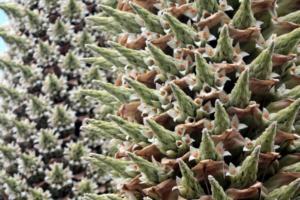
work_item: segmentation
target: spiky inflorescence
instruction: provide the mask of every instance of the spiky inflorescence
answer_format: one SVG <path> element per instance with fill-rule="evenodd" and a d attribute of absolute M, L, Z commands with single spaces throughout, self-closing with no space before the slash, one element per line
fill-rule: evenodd
<path fill-rule="evenodd" d="M 91 104 L 81 101 L 87 107 L 98 101 L 104 105 L 100 108 L 101 113 L 93 119 L 87 119 L 82 128 L 85 139 L 81 142 L 88 142 L 93 147 L 97 146 L 101 138 L 107 138 L 112 145 L 111 156 L 92 153 L 85 159 L 74 159 L 68 150 L 65 154 L 66 158 L 74 163 L 88 161 L 93 168 L 101 174 L 105 171 L 112 171 L 119 193 L 99 195 L 92 191 L 83 198 L 88 200 L 97 199 L 161 199 L 166 200 L 183 199 L 292 199 L 299 196 L 299 152 L 300 148 L 299 85 L 298 48 L 300 40 L 300 24 L 295 20 L 296 12 L 283 17 L 287 13 L 294 12 L 298 2 L 287 5 L 282 1 L 230 0 L 226 1 L 206 0 L 122 0 L 106 1 L 102 0 L 98 6 L 104 13 L 86 18 L 88 22 L 96 30 L 103 30 L 107 39 L 106 47 L 93 43 L 82 45 L 96 54 L 82 59 L 102 70 L 109 71 L 107 79 L 115 84 L 99 80 L 93 81 L 98 88 L 80 90 L 80 94 L 92 98 Z M 65 98 L 67 89 L 61 85 L 65 80 L 51 75 L 45 77 L 43 91 L 55 91 L 46 97 L 52 100 Z M 65 166 L 55 163 L 50 165 L 45 179 L 56 185 L 68 185 L 70 174 Z M 56 110 L 50 118 L 49 124 L 63 129 L 70 128 L 69 123 L 72 119 L 66 106 L 57 105 Z M 26 121 L 16 122 L 9 116 L 0 118 L 5 129 L 14 127 L 21 140 L 32 133 L 23 132 L 24 128 L 33 126 Z M 52 44 L 39 40 L 36 54 L 40 62 L 55 61 L 55 53 L 51 51 Z M 15 102 L 21 102 L 24 91 L 3 86 L 5 101 L 10 95 Z M 4 159 L 9 160 L 19 157 L 18 151 L 22 152 L 22 146 L 15 152 L 10 151 L 17 146 L 11 143 L 2 148 Z M 14 194 L 24 190 L 22 183 L 15 187 L 9 187 L 21 179 L 18 175 L 5 179 L 8 185 L 5 189 Z M 72 69 L 74 57 L 68 53 L 63 63 L 64 69 Z M 17 41 L 15 48 L 24 49 L 24 40 L 3 35 L 11 41 Z M 86 152 L 80 141 L 68 145 L 69 149 L 80 147 L 79 153 Z M 99 79 L 98 74 L 92 69 L 86 74 L 93 75 L 83 80 Z M 91 183 L 83 180 L 77 184 L 87 188 L 94 188 Z M 13 73 L 15 64 L 7 65 L 7 70 Z M 61 25 L 57 21 L 55 29 L 61 29 Z M 21 158 L 30 158 L 32 154 L 28 153 Z M 59 142 L 56 137 L 52 137 L 54 143 Z M 69 13 L 68 17 L 75 17 L 74 13 Z M 34 13 L 29 13 L 30 17 L 34 19 Z M 33 26 L 34 30 L 43 26 Z M 63 121 L 55 120 L 59 116 Z M 283 31 L 287 26 L 290 31 Z M 85 193 L 78 190 L 76 194 Z M 276 19 L 276 8 L 279 14 Z"/>
<path fill-rule="evenodd" d="M 0 65 L 4 75 L 0 88 L 1 104 L 0 161 L 1 176 L 0 181 L 0 199 L 44 199 L 78 199 L 86 193 L 100 194 L 109 190 L 109 177 L 95 175 L 95 171 L 100 172 L 97 168 L 89 167 L 85 158 L 90 152 L 101 153 L 102 136 L 85 134 L 80 131 L 80 127 L 84 118 L 94 116 L 100 117 L 104 114 L 111 113 L 107 108 L 111 104 L 110 110 L 115 100 L 107 94 L 90 93 L 87 89 L 91 87 L 92 81 L 99 80 L 106 82 L 105 71 L 100 69 L 104 63 L 89 65 L 80 60 L 93 54 L 85 45 L 90 44 L 102 45 L 103 36 L 101 32 L 87 26 L 86 18 L 96 14 L 100 11 L 95 0 L 16 0 L 0 4 L 0 9 L 5 12 L 11 18 L 9 26 L 0 28 L 0 36 L 10 47 L 9 51 L 0 57 Z M 94 97 L 102 102 L 100 104 L 92 99 Z"/>
<path fill-rule="evenodd" d="M 105 92 L 109 98 L 113 99 L 108 105 L 112 112 L 101 120 L 95 119 L 87 121 L 83 128 L 89 133 L 96 133 L 114 141 L 119 141 L 113 157 L 92 154 L 88 159 L 91 165 L 110 169 L 121 189 L 117 194 L 102 195 L 88 194 L 84 199 L 161 199 L 165 200 L 182 199 L 212 199 L 216 200 L 247 199 L 293 199 L 300 195 L 299 182 L 300 119 L 299 114 L 300 100 L 299 79 L 300 69 L 296 58 L 300 39 L 299 16 L 298 3 L 285 4 L 284 1 L 229 0 L 225 1 L 209 0 L 133 0 L 127 1 L 119 0 L 109 5 L 103 2 L 100 6 L 105 14 L 88 18 L 94 26 L 107 30 L 107 35 L 114 35 L 106 48 L 88 45 L 91 50 L 95 52 L 95 57 L 85 58 L 87 62 L 101 65 L 105 69 L 111 68 L 116 76 L 115 85 L 95 81 L 104 90 L 88 90 L 92 97 Z M 279 15 L 275 19 L 277 8 Z"/>

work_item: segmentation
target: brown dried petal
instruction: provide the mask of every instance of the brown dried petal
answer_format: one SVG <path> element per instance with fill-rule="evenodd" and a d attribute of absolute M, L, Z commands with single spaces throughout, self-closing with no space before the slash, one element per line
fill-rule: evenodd
<path fill-rule="evenodd" d="M 141 74 L 137 75 L 137 81 L 138 81 L 144 84 L 148 87 L 153 88 L 155 88 L 155 84 L 154 80 L 157 74 L 157 72 L 155 71 L 148 71 L 148 72 Z"/>
<path fill-rule="evenodd" d="M 141 192 L 144 188 L 149 187 L 145 184 L 141 183 L 140 179 L 141 175 L 138 175 L 129 181 L 127 182 L 129 183 L 124 184 L 122 189 L 124 190 L 131 191 L 139 191 Z"/>
<path fill-rule="evenodd" d="M 125 34 L 123 35 L 118 38 L 118 43 L 119 43 L 124 46 L 128 48 L 139 50 L 140 49 L 144 49 L 146 46 L 146 38 L 142 36 L 138 36 L 135 40 L 129 42 L 128 40 L 129 36 L 129 34 Z"/>
<path fill-rule="evenodd" d="M 236 116 L 240 119 L 247 116 L 252 116 L 257 119 L 260 119 L 261 117 L 261 112 L 259 108 L 259 104 L 254 103 L 249 105 L 245 108 L 241 108 L 233 107 L 228 108 L 227 110 L 230 115 L 238 115 Z"/>
<path fill-rule="evenodd" d="M 229 26 L 230 36 L 235 40 L 239 42 L 247 42 L 252 41 L 256 39 L 260 36 L 260 33 L 261 29 L 257 27 L 250 27 L 244 30 L 236 29 L 231 26 Z"/>
<path fill-rule="evenodd" d="M 164 127 L 169 130 L 172 130 L 175 126 L 175 125 L 174 121 L 172 117 L 166 113 L 161 113 L 163 114 L 158 115 L 153 118 L 156 122 Z"/>
<path fill-rule="evenodd" d="M 153 158 L 156 160 L 162 160 L 160 159 L 164 157 L 164 156 L 156 146 L 157 145 L 152 144 L 150 145 L 149 145 L 140 150 L 135 151 L 135 154 L 144 158 L 148 160 L 151 160 Z"/>
<path fill-rule="evenodd" d="M 264 185 L 268 190 L 269 192 L 284 185 L 286 185 L 298 178 L 300 178 L 300 173 L 298 172 L 278 172 L 277 174 L 269 179 L 268 180 L 268 181 L 264 183 Z"/>
<path fill-rule="evenodd" d="M 266 92 L 268 92 L 275 84 L 279 82 L 279 80 L 271 79 L 273 80 L 258 80 L 260 79 L 251 78 L 250 81 L 250 89 L 253 94 L 266 94 Z"/>
<path fill-rule="evenodd" d="M 239 189 L 231 188 L 226 191 L 229 197 L 233 198 L 234 200 L 251 199 L 259 199 L 257 198 L 261 195 L 262 185 L 260 182 L 258 182 L 246 189 Z"/>
<path fill-rule="evenodd" d="M 163 50 L 168 47 L 168 44 L 167 43 L 172 39 L 172 35 L 170 34 L 166 34 L 168 35 L 165 35 L 151 41 L 152 44 L 158 47 Z"/>
<path fill-rule="evenodd" d="M 223 147 L 232 154 L 234 155 L 240 153 L 240 152 L 243 148 L 245 144 L 245 140 L 243 136 L 239 133 L 237 129 L 228 129 L 230 130 L 226 130 L 223 134 L 219 135 L 212 135 L 212 138 L 215 143 L 216 144 L 221 143 L 219 142 L 223 143 Z"/>
<path fill-rule="evenodd" d="M 278 129 L 275 139 L 275 144 L 280 145 L 284 144 L 282 143 L 290 142 L 294 140 L 298 139 L 298 138 L 295 134 L 289 133 L 279 130 Z"/>
<path fill-rule="evenodd" d="M 212 175 L 213 176 L 217 179 L 223 179 L 225 175 L 228 170 L 228 167 L 226 163 L 222 161 L 204 160 L 202 161 L 200 161 L 197 165 L 192 168 L 192 170 L 195 174 L 195 176 L 200 182 L 207 180 L 208 175 Z"/>
<path fill-rule="evenodd" d="M 189 135 L 193 135 L 198 134 L 199 137 L 201 137 L 200 135 L 204 127 L 205 121 L 207 121 L 203 119 L 196 122 L 181 124 L 177 125 L 175 128 L 176 133 L 180 135 L 186 134 Z"/>
<path fill-rule="evenodd" d="M 186 12 L 193 13 L 195 15 L 197 15 L 197 11 L 198 12 L 196 8 L 195 8 L 190 4 L 184 4 L 180 6 L 173 6 L 167 9 L 167 11 L 171 13 L 173 16 L 177 18 L 181 16 L 182 14 L 183 16 Z"/>
<path fill-rule="evenodd" d="M 221 23 L 227 23 L 231 20 L 230 19 L 223 11 L 220 11 L 206 18 L 201 20 L 197 25 L 200 29 L 205 29 L 203 28 L 208 27 L 210 29 L 216 26 Z"/>
<path fill-rule="evenodd" d="M 273 10 L 275 7 L 276 0 L 253 0 L 252 3 L 252 9 L 253 13 L 259 13 L 270 10 Z"/>
<path fill-rule="evenodd" d="M 136 101 L 132 102 L 125 104 L 122 105 L 118 112 L 118 115 L 129 121 L 133 122 L 142 123 L 143 121 L 142 114 L 138 109 L 141 103 L 139 101 Z"/>
<path fill-rule="evenodd" d="M 287 62 L 293 60 L 296 56 L 295 54 L 283 55 L 277 54 L 273 54 L 272 58 L 273 66 L 273 67 L 277 67 L 281 66 Z"/>
<path fill-rule="evenodd" d="M 176 190 L 172 190 L 172 188 L 176 186 L 176 181 L 172 179 L 168 179 L 164 181 L 155 186 L 149 188 L 143 189 L 143 191 L 146 195 L 151 197 L 155 199 L 168 200 L 173 200 L 178 198 L 178 191 Z"/>

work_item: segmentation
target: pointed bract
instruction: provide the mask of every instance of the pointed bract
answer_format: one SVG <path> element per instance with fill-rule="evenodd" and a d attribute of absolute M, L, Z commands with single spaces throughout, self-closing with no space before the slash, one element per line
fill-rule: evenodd
<path fill-rule="evenodd" d="M 218 182 L 213 176 L 209 175 L 208 178 L 209 181 L 211 186 L 212 194 L 212 198 L 215 200 L 232 200 L 224 191 L 222 187 Z"/>
<path fill-rule="evenodd" d="M 232 106 L 243 108 L 247 106 L 249 103 L 251 96 L 251 92 L 249 88 L 249 72 L 247 69 L 243 71 L 239 77 L 235 85 L 230 94 L 229 100 L 229 104 Z"/>
<path fill-rule="evenodd" d="M 135 19 L 135 15 L 132 13 L 118 10 L 108 6 L 102 5 L 100 6 L 103 11 L 114 18 L 122 27 L 124 29 L 131 33 L 139 33 L 141 32 L 140 25 L 133 19 Z"/>
<path fill-rule="evenodd" d="M 220 156 L 217 151 L 215 145 L 208 132 L 205 128 L 202 132 L 202 137 L 200 147 L 200 160 L 206 160 L 208 159 L 218 161 L 216 160 L 220 160 Z"/>
<path fill-rule="evenodd" d="M 167 13 L 164 14 L 164 18 L 169 24 L 171 29 L 177 40 L 186 45 L 189 44 L 194 44 L 194 43 L 197 38 L 197 32 L 191 27 L 179 21 L 178 19 L 171 15 Z"/>
<path fill-rule="evenodd" d="M 216 62 L 221 62 L 225 61 L 229 63 L 231 63 L 233 62 L 234 54 L 233 43 L 233 39 L 230 38 L 229 33 L 228 26 L 226 25 L 224 25 L 221 30 L 216 48 L 215 47 L 215 52 L 213 57 L 213 61 Z"/>
<path fill-rule="evenodd" d="M 250 77 L 251 77 L 262 80 L 266 80 L 271 78 L 272 71 L 273 65 L 272 61 L 272 57 L 275 45 L 275 44 L 273 41 L 270 46 L 266 49 L 260 53 L 260 55 L 255 58 L 251 63 L 249 66 L 249 73 Z"/>
<path fill-rule="evenodd" d="M 260 150 L 261 146 L 257 146 L 252 152 L 249 156 L 247 156 L 245 160 L 243 162 L 237 174 L 232 177 L 231 186 L 232 187 L 241 189 L 246 188 L 250 186 L 255 183 L 257 179 L 258 165 Z"/>
<path fill-rule="evenodd" d="M 182 177 L 181 178 L 177 187 L 181 196 L 188 199 L 194 199 L 199 198 L 202 194 L 203 196 L 204 192 L 194 175 L 192 171 L 183 160 L 179 160 L 179 165 Z"/>
<path fill-rule="evenodd" d="M 213 133 L 218 135 L 223 133 L 226 129 L 230 128 L 231 124 L 230 119 L 228 115 L 228 114 L 223 106 L 219 100 L 217 100 L 215 104 L 214 123 L 214 128 Z"/>
<path fill-rule="evenodd" d="M 242 0 L 241 3 L 241 4 L 238 10 L 235 14 L 231 21 L 231 25 L 238 29 L 246 29 L 248 28 L 256 25 L 256 20 L 253 14 L 251 6 L 251 0 Z"/>

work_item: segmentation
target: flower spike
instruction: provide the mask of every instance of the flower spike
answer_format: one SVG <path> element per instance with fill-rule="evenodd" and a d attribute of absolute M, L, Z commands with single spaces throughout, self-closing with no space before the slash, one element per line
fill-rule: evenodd
<path fill-rule="evenodd" d="M 188 199 L 196 199 L 200 197 L 200 196 L 204 194 L 204 192 L 194 175 L 192 171 L 187 165 L 185 162 L 180 159 L 179 161 L 179 165 L 182 176 L 177 187 L 181 196 Z"/>
<path fill-rule="evenodd" d="M 231 23 L 235 28 L 240 29 L 246 29 L 252 26 L 255 26 L 256 24 L 256 20 L 253 14 L 251 6 L 251 0 L 242 0 L 241 3 L 241 4 L 238 10 L 235 14 L 231 21 Z"/>
<path fill-rule="evenodd" d="M 248 69 L 247 69 L 243 71 L 240 76 L 231 92 L 229 100 L 229 104 L 232 106 L 243 108 L 247 106 L 249 103 L 251 95 L 251 92 L 249 88 L 249 73 Z"/>

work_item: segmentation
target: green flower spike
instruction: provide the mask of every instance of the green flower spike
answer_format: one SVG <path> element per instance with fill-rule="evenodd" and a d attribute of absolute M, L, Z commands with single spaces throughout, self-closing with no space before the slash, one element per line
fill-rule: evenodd
<path fill-rule="evenodd" d="M 14 196 L 16 200 L 17 199 L 22 199 L 22 194 L 25 189 L 25 184 L 22 180 L 20 176 L 16 175 L 14 176 L 10 176 L 6 174 L 4 175 L 1 174 L 1 180 L 2 184 L 0 185 L 4 185 L 5 182 L 5 184 L 9 194 Z"/>
<path fill-rule="evenodd" d="M 87 44 L 86 47 L 90 49 L 98 54 L 99 54 L 109 62 L 110 62 L 118 68 L 124 68 L 124 64 L 120 61 L 120 57 L 121 57 L 117 51 L 116 50 L 107 48 L 99 47 L 95 45 Z"/>
<path fill-rule="evenodd" d="M 190 26 L 183 23 L 173 16 L 167 13 L 165 13 L 164 16 L 164 18 L 168 23 L 169 24 L 172 31 L 176 38 L 176 40 L 181 42 L 184 44 L 194 44 L 196 38 L 197 39 L 198 34 L 196 30 Z"/>
<path fill-rule="evenodd" d="M 25 39 L 18 36 L 12 35 L 11 33 L 7 33 L 6 30 L 2 29 L 0 29 L 0 36 L 6 43 L 10 45 L 14 45 L 20 49 L 22 50 L 26 50 L 28 46 L 27 41 Z"/>
<path fill-rule="evenodd" d="M 182 177 L 179 182 L 177 187 L 181 196 L 187 199 L 198 199 L 200 196 L 205 194 L 198 181 L 194 176 L 193 172 L 192 171 L 187 165 L 185 162 L 180 159 L 179 161 L 179 165 L 182 176 Z"/>
<path fill-rule="evenodd" d="M 299 190 L 300 186 L 300 178 L 297 179 L 287 185 L 285 185 L 281 187 L 276 189 L 271 192 L 266 196 L 265 200 L 289 200 L 294 198 L 294 196 L 295 198 L 298 190 Z"/>
<path fill-rule="evenodd" d="M 248 69 L 246 69 L 240 74 L 239 78 L 236 83 L 234 87 L 231 92 L 229 99 L 229 104 L 232 106 L 243 108 L 247 106 L 249 103 L 251 96 L 251 92 L 249 88 L 249 73 Z"/>
<path fill-rule="evenodd" d="M 232 177 L 231 187 L 238 188 L 242 189 L 248 187 L 256 182 L 257 178 L 258 165 L 260 150 L 261 146 L 257 146 L 252 152 L 243 162 L 237 174 Z"/>
<path fill-rule="evenodd" d="M 213 176 L 209 175 L 208 178 L 209 181 L 211 186 L 212 194 L 212 198 L 215 200 L 232 200 L 232 198 L 228 197 L 226 193 L 225 193 L 223 188 L 222 187 L 218 182 Z"/>
<path fill-rule="evenodd" d="M 98 65 L 93 65 L 89 68 L 85 69 L 82 75 L 82 81 L 88 85 L 91 85 L 92 81 L 95 80 L 99 80 L 103 79 L 102 69 L 106 70 L 108 69 L 104 69 L 105 66 L 100 64 L 99 65 L 97 64 Z M 114 65 L 110 64 L 110 67 L 113 66 Z M 102 66 L 103 68 L 101 68 Z M 110 69 L 112 68 L 110 68 L 108 68 Z"/>
<path fill-rule="evenodd" d="M 109 169 L 114 171 L 116 176 L 118 177 L 121 176 L 127 178 L 132 178 L 136 176 L 136 172 L 128 170 L 128 167 L 133 164 L 131 161 L 123 160 L 110 157 L 99 154 L 97 154 L 91 153 L 87 160 L 93 164 L 91 165 L 103 167 L 104 166 L 108 168 Z"/>
<path fill-rule="evenodd" d="M 11 118 L 6 115 L 8 114 L 0 114 L 0 124 L 1 128 L 10 129 L 12 128 L 13 124 Z"/>
<path fill-rule="evenodd" d="M 82 61 L 93 65 L 93 66 L 97 66 L 100 69 L 107 70 L 111 70 L 113 65 L 113 64 L 105 59 L 106 58 L 100 57 L 89 57 L 85 58 L 81 58 Z"/>
<path fill-rule="evenodd" d="M 127 121 L 120 117 L 115 115 L 109 115 L 108 118 L 115 122 L 116 125 L 127 135 L 137 143 L 141 143 L 140 142 L 148 144 L 148 139 L 147 137 L 143 135 L 143 131 L 147 131 L 144 129 L 146 129 L 145 127 L 139 124 Z"/>
<path fill-rule="evenodd" d="M 242 0 L 241 4 L 238 10 L 235 14 L 231 21 L 231 25 L 238 29 L 246 29 L 248 28 L 256 25 L 256 20 L 253 14 L 251 7 L 251 0 Z"/>
<path fill-rule="evenodd" d="M 53 130 L 47 129 L 42 129 L 39 134 L 39 136 L 36 141 L 37 145 L 39 149 L 43 150 L 43 152 L 45 152 L 53 150 L 59 145 L 58 139 L 56 135 L 54 134 Z"/>
<path fill-rule="evenodd" d="M 39 163 L 38 161 L 39 161 L 38 157 L 37 157 L 32 153 L 33 154 L 23 153 L 20 155 L 20 157 L 22 165 L 22 167 L 26 170 L 31 171 L 35 171 L 39 166 L 38 167 Z M 25 170 L 23 173 L 26 172 Z"/>
<path fill-rule="evenodd" d="M 22 74 L 25 79 L 27 80 L 31 78 L 35 77 L 35 75 L 31 67 L 27 65 L 20 65 L 16 64 L 16 67 L 18 67 Z"/>
<path fill-rule="evenodd" d="M 36 200 L 51 200 L 50 196 L 51 198 L 51 196 L 49 191 L 46 191 L 46 192 L 42 190 L 44 189 L 40 188 L 33 188 L 31 189 L 30 187 L 29 192 L 29 199 Z"/>
<path fill-rule="evenodd" d="M 291 13 L 290 13 L 284 16 L 278 18 L 278 21 L 288 22 L 296 24 L 300 24 L 300 11 L 296 11 Z"/>
<path fill-rule="evenodd" d="M 53 51 L 51 46 L 47 43 L 45 42 L 39 41 L 37 52 L 39 56 L 39 57 L 43 58 L 47 58 L 51 56 L 52 54 L 53 56 Z"/>
<path fill-rule="evenodd" d="M 255 145 L 253 146 L 257 146 L 260 145 L 261 147 L 261 151 L 262 153 L 273 152 L 274 150 L 274 142 L 277 131 L 277 122 L 273 122 L 273 123 L 269 125 L 261 135 L 255 140 Z"/>
<path fill-rule="evenodd" d="M 92 194 L 85 194 L 83 200 L 127 200 L 115 194 L 104 194 L 100 195 Z"/>
<path fill-rule="evenodd" d="M 29 10 L 25 10 L 25 12 L 27 16 L 30 26 L 35 29 L 39 29 L 39 28 L 43 27 L 42 24 L 41 18 L 39 16 L 36 12 Z"/>
<path fill-rule="evenodd" d="M 280 36 L 275 39 L 275 44 L 274 53 L 286 55 L 290 53 L 295 51 L 300 41 L 300 28 L 298 28 L 288 33 Z"/>
<path fill-rule="evenodd" d="M 79 142 L 75 143 L 70 143 L 68 144 L 68 148 L 65 153 L 66 153 L 67 157 L 70 160 L 68 161 L 75 162 L 80 162 L 85 155 L 87 154 L 87 150 L 83 143 Z"/>
<path fill-rule="evenodd" d="M 17 140 L 20 139 L 24 139 L 26 140 L 29 136 L 30 138 L 30 134 L 31 134 L 34 127 L 33 124 L 29 123 L 29 121 L 25 120 L 20 121 L 18 120 L 13 119 L 12 122 L 14 126 L 16 129 L 16 131 L 19 137 L 18 136 Z"/>
<path fill-rule="evenodd" d="M 98 100 L 104 104 L 115 104 L 116 102 L 116 100 L 114 96 L 113 96 L 109 93 L 105 91 L 99 90 L 86 89 L 82 89 L 81 91 L 80 89 L 80 93 L 85 96 L 88 96 L 94 98 Z"/>
<path fill-rule="evenodd" d="M 69 0 L 65 6 L 64 5 L 63 11 L 63 15 L 68 18 L 70 19 L 74 19 L 75 18 L 80 17 L 82 10 L 82 6 L 78 1 L 74 0 Z"/>
<path fill-rule="evenodd" d="M 56 95 L 62 92 L 64 84 L 63 83 L 63 79 L 59 79 L 55 74 L 48 74 L 44 81 L 42 90 L 50 95 Z"/>
<path fill-rule="evenodd" d="M 145 62 L 146 58 L 150 57 L 149 56 L 149 55 L 146 51 L 140 50 L 135 50 L 128 48 L 125 47 L 115 42 L 110 41 L 110 42 L 107 43 L 112 46 L 115 49 L 123 56 L 125 57 L 129 64 L 133 66 L 134 67 L 139 68 L 141 67 L 145 69 L 148 69 L 148 65 Z"/>
<path fill-rule="evenodd" d="M 162 26 L 160 20 L 162 19 L 156 15 L 152 13 L 140 6 L 134 3 L 130 3 L 130 5 L 135 12 L 141 17 L 145 24 L 145 26 L 147 29 L 148 30 L 157 33 L 164 34 L 164 30 Z"/>
<path fill-rule="evenodd" d="M 54 25 L 53 30 L 53 32 L 55 39 L 59 39 L 64 37 L 68 35 L 68 29 L 64 23 L 59 19 L 58 19 Z"/>
<path fill-rule="evenodd" d="M 1 70 L 6 70 L 11 73 L 14 74 L 17 72 L 18 68 L 19 67 L 16 67 L 17 64 L 6 58 L 0 58 L 0 66 Z M 0 34 L 1 36 L 1 31 Z"/>
<path fill-rule="evenodd" d="M 145 104 L 149 105 L 156 108 L 161 108 L 160 95 L 159 95 L 157 90 L 151 89 L 139 82 L 130 78 L 126 78 L 125 76 L 125 81 L 132 87 L 137 94 L 142 100 Z"/>
<path fill-rule="evenodd" d="M 153 142 L 160 150 L 160 151 L 168 156 L 172 157 L 176 157 L 184 154 L 188 149 L 188 144 L 184 142 L 180 136 L 166 129 L 162 126 L 155 122 L 154 120 L 148 119 L 146 122 L 147 125 L 152 131 L 155 135 Z"/>
<path fill-rule="evenodd" d="M 129 102 L 131 98 L 130 98 L 134 92 L 133 90 L 128 88 L 122 87 L 117 86 L 110 83 L 105 82 L 98 80 L 92 81 L 97 85 L 98 85 L 108 93 L 113 96 L 120 101 L 120 102 L 125 103 Z"/>
<path fill-rule="evenodd" d="M 63 63 L 62 62 L 62 67 L 64 67 L 64 69 L 69 70 L 75 70 L 80 68 L 81 66 L 80 62 L 76 56 L 70 51 L 69 51 L 65 57 Z"/>
<path fill-rule="evenodd" d="M 233 39 L 231 38 L 230 37 L 228 27 L 229 26 L 225 24 L 221 30 L 216 48 L 215 49 L 215 53 L 213 57 L 213 61 L 216 62 L 220 62 L 225 61 L 229 63 L 232 63 L 234 55 L 233 43 Z"/>
<path fill-rule="evenodd" d="M 97 16 L 90 16 L 86 18 L 87 21 L 93 25 L 100 28 L 104 29 L 104 30 L 114 34 L 122 33 L 122 26 L 112 17 L 107 17 L 99 16 L 95 15 Z"/>
<path fill-rule="evenodd" d="M 274 51 L 275 44 L 273 41 L 270 46 L 266 49 L 260 53 L 260 55 L 255 58 L 251 63 L 249 66 L 249 76 L 254 78 L 262 80 L 266 80 L 271 78 L 272 70 L 272 55 Z"/>
<path fill-rule="evenodd" d="M 134 20 L 135 18 L 135 14 L 128 12 L 122 11 L 109 7 L 110 6 L 100 5 L 101 9 L 107 14 L 115 19 L 122 27 L 122 28 L 126 30 L 130 33 L 139 33 L 141 32 L 141 28 L 139 24 Z"/>
<path fill-rule="evenodd" d="M 113 138 L 121 140 L 126 140 L 126 135 L 122 134 L 118 127 L 117 128 L 113 122 L 110 122 L 99 120 L 90 119 L 88 122 L 89 122 L 88 127 L 89 125 L 97 129 L 98 127 L 98 132 L 101 134 L 105 137 L 109 138 Z"/>
<path fill-rule="evenodd" d="M 144 177 L 146 182 L 153 183 L 159 183 L 167 179 L 170 175 L 170 173 L 169 173 L 156 162 L 151 162 L 143 158 L 132 153 L 128 152 L 128 155 L 131 160 L 139 167 L 139 171 L 141 172 Z"/>
<path fill-rule="evenodd" d="M 282 98 L 287 98 L 296 99 L 300 98 L 300 85 L 297 86 L 289 90 L 285 90 L 283 95 L 279 94 Z"/>
<path fill-rule="evenodd" d="M 293 129 L 293 125 L 295 121 L 296 117 L 300 107 L 300 99 L 295 100 L 292 104 L 276 113 L 270 116 L 270 120 L 273 121 L 277 121 L 279 129 L 287 132 L 291 132 Z"/>
<path fill-rule="evenodd" d="M 4 85 L 0 84 L 0 96 L 6 97 L 6 96 L 10 98 L 11 100 L 15 101 L 19 101 L 23 99 L 24 97 L 23 91 L 22 93 L 16 89 L 15 88 L 11 88 Z"/>
<path fill-rule="evenodd" d="M 231 127 L 231 123 L 228 114 L 223 106 L 220 101 L 221 100 L 216 100 L 215 106 L 214 121 L 214 128 L 213 133 L 217 135 L 221 134 L 227 129 Z"/>
<path fill-rule="evenodd" d="M 118 4 L 118 0 L 101 0 L 101 4 L 104 5 L 109 6 L 113 8 L 116 8 Z"/>
<path fill-rule="evenodd" d="M 77 43 L 81 50 L 82 49 L 86 49 L 86 44 L 93 44 L 91 43 L 95 42 L 93 37 L 92 37 L 91 33 L 90 33 L 86 30 L 84 30 L 80 35 L 77 40 Z"/>
<path fill-rule="evenodd" d="M 178 68 L 178 61 L 177 61 L 172 57 L 168 55 L 165 54 L 161 49 L 150 43 L 148 43 L 147 46 L 148 49 L 156 63 L 157 66 L 165 73 L 169 73 L 173 75 L 180 75 Z"/>
<path fill-rule="evenodd" d="M 55 127 L 63 127 L 68 128 L 72 127 L 73 121 L 74 113 L 69 111 L 66 106 L 59 105 L 55 107 L 51 117 L 50 120 L 52 126 Z"/>
<path fill-rule="evenodd" d="M 50 164 L 50 169 L 46 172 L 47 176 L 46 179 L 48 183 L 58 185 L 62 185 L 66 184 L 68 179 L 71 174 L 71 172 L 67 169 L 69 168 L 64 168 L 62 163 L 55 163 L 51 165 Z"/>
<path fill-rule="evenodd" d="M 2 155 L 3 156 L 8 160 L 12 161 L 16 159 L 17 155 L 16 150 L 14 146 L 10 146 L 2 144 L 0 146 L 0 152 Z"/>
<path fill-rule="evenodd" d="M 220 160 L 220 156 L 217 151 L 215 145 L 208 132 L 207 129 L 204 129 L 202 132 L 202 138 L 200 146 L 200 160 L 208 160 L 206 159 L 215 160 Z"/>
<path fill-rule="evenodd" d="M 86 178 L 83 178 L 82 180 L 75 185 L 76 190 L 76 194 L 80 196 L 82 196 L 87 193 L 91 193 L 96 191 L 97 189 L 97 185 L 94 181 L 94 180 Z"/>
<path fill-rule="evenodd" d="M 24 11 L 22 7 L 21 8 L 20 4 L 4 2 L 2 3 L 0 3 L 0 9 L 4 11 L 8 16 L 11 16 L 15 18 L 19 18 L 17 19 L 24 17 Z"/>
<path fill-rule="evenodd" d="M 196 89 L 199 87 L 203 86 L 203 84 L 206 84 L 210 86 L 214 86 L 215 82 L 214 72 L 212 68 L 202 56 L 198 53 L 195 54 L 196 66 Z M 199 89 L 203 89 L 201 88 L 199 88 Z"/>
<path fill-rule="evenodd" d="M 201 17 L 204 11 L 206 11 L 212 14 L 213 13 L 217 12 L 219 7 L 218 2 L 217 0 L 196 0 L 195 3 L 196 1 L 196 6 L 198 10 L 199 16 Z"/>
<path fill-rule="evenodd" d="M 300 162 L 296 162 L 296 163 L 288 165 L 288 166 L 282 168 L 280 171 L 285 172 L 292 172 L 290 173 L 296 172 L 300 172 Z"/>
<path fill-rule="evenodd" d="M 197 116 L 197 112 L 198 106 L 193 100 L 190 96 L 186 95 L 185 92 L 180 89 L 176 84 L 172 83 L 171 84 L 170 83 L 171 89 L 178 104 L 181 114 L 187 117 L 195 117 Z"/>

